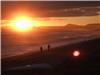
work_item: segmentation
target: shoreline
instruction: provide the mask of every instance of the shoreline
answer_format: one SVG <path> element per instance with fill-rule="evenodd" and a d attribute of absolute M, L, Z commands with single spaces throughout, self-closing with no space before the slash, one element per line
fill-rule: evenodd
<path fill-rule="evenodd" d="M 88 41 L 88 40 L 99 39 L 97 37 L 90 37 L 90 38 L 87 37 L 87 38 L 81 38 L 77 40 L 75 39 L 75 40 L 68 40 L 68 41 L 64 41 L 64 40 L 67 40 L 67 39 L 62 39 L 62 40 L 56 42 L 53 42 L 53 43 L 49 43 L 49 45 L 51 45 L 51 49 L 56 48 L 56 47 L 66 46 L 71 44 L 80 43 L 80 42 Z M 30 48 L 31 49 L 31 51 L 23 52 L 23 53 L 20 53 L 15 55 L 11 55 L 9 56 L 7 55 L 7 56 L 2 56 L 2 54 L 1 54 L 1 59 L 9 59 L 9 58 L 17 57 L 18 56 L 19 57 L 19 56 L 23 56 L 23 55 L 28 54 L 32 52 L 32 53 L 39 53 L 40 52 L 40 48 L 41 46 L 44 48 L 44 51 L 47 50 L 47 46 L 48 44 L 47 43 L 42 45 L 38 45 L 38 46 L 33 47 L 33 49 L 32 48 Z M 63 40 L 63 41 L 62 40 Z"/>
<path fill-rule="evenodd" d="M 41 63 L 45 64 L 48 64 L 52 66 L 53 67 L 59 65 L 59 64 L 67 59 L 68 60 L 72 60 L 73 58 L 73 56 L 69 53 L 72 53 L 74 49 L 80 49 L 80 51 L 86 52 L 87 55 L 89 52 L 91 53 L 92 51 L 92 48 L 94 51 L 95 49 L 93 49 L 95 47 L 96 45 L 97 49 L 100 49 L 99 46 L 100 42 L 100 38 L 96 38 L 98 39 L 94 39 L 90 40 L 77 43 L 73 44 L 70 44 L 66 46 L 62 46 L 54 48 L 48 52 L 46 50 L 42 53 L 38 52 L 36 53 L 32 53 L 32 52 L 24 54 L 25 55 L 15 56 L 10 58 L 6 58 L 1 60 L 2 61 L 2 65 L 0 66 L 2 66 L 2 70 L 4 70 L 15 67 L 20 66 L 25 66 L 33 64 L 40 64 L 38 63 L 43 64 Z M 82 61 L 84 60 L 82 57 Z M 99 53 L 99 52 L 100 51 L 96 52 Z M 90 49 L 90 51 L 89 50 L 87 49 Z M 81 60 L 80 57 L 79 59 Z M 87 57 L 86 59 L 88 59 Z"/>

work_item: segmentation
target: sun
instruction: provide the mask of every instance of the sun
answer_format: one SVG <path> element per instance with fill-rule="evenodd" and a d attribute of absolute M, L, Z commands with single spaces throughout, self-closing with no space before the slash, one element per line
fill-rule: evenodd
<path fill-rule="evenodd" d="M 12 25 L 13 30 L 19 31 L 22 32 L 33 30 L 31 29 L 36 25 L 36 21 L 35 20 L 31 20 L 27 18 L 19 18 L 15 19 Z"/>
<path fill-rule="evenodd" d="M 25 30 L 30 28 L 32 24 L 31 22 L 25 19 L 18 19 L 20 20 L 16 20 L 15 25 L 16 28 L 20 30 Z"/>

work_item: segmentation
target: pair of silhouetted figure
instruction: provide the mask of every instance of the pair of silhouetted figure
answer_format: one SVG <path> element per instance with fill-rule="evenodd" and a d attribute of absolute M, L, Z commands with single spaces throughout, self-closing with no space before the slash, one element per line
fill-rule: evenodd
<path fill-rule="evenodd" d="M 41 45 L 40 50 L 42 54 L 43 51 L 43 47 Z M 47 46 L 48 50 L 49 52 L 50 50 L 50 45 Z"/>

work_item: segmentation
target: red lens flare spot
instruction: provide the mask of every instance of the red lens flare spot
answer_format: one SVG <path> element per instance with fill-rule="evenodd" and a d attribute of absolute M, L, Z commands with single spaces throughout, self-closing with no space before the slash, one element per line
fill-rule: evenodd
<path fill-rule="evenodd" d="M 80 51 L 74 51 L 73 54 L 73 56 L 77 57 L 80 56 Z"/>

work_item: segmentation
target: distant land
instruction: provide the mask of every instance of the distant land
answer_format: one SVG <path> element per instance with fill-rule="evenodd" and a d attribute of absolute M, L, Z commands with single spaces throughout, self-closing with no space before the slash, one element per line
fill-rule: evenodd
<path fill-rule="evenodd" d="M 95 23 L 93 24 L 87 24 L 83 26 L 84 25 L 80 26 L 82 25 L 73 24 L 69 24 L 65 25 L 65 27 L 70 29 L 71 28 L 76 28 L 74 29 L 83 28 L 91 29 L 100 28 L 100 23 Z"/>

